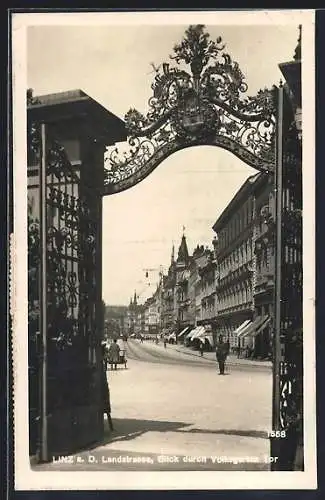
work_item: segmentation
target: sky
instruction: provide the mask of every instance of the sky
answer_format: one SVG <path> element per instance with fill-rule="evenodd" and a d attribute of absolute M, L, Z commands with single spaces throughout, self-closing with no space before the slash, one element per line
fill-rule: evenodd
<path fill-rule="evenodd" d="M 214 235 L 212 225 L 246 179 L 257 172 L 223 149 L 211 146 L 201 146 L 186 149 L 173 154 L 142 182 L 130 189 L 121 193 L 103 198 L 103 299 L 108 304 L 128 304 L 136 289 L 140 303 L 153 293 L 156 287 L 161 266 L 166 272 L 170 263 L 172 244 L 176 253 L 184 230 L 190 254 L 198 243 L 210 246 Z M 151 63 L 157 65 L 169 60 L 174 44 L 180 42 L 188 25 L 141 25 L 127 26 L 120 25 L 92 26 L 32 26 L 27 29 L 27 85 L 38 95 L 75 89 L 81 89 L 122 119 L 131 106 L 143 113 L 147 112 L 153 78 Z M 239 65 L 246 78 L 248 86 L 247 95 L 255 95 L 258 90 L 278 83 L 282 76 L 278 68 L 279 63 L 292 60 L 298 37 L 298 25 L 226 26 L 206 25 L 211 38 L 215 39 L 220 35 L 226 45 L 225 49 Z M 144 275 L 149 268 L 148 278 Z"/>

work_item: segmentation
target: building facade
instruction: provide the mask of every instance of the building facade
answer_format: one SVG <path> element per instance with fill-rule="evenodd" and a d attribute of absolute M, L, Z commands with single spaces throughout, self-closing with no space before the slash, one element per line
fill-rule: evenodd
<path fill-rule="evenodd" d="M 222 213 L 213 226 L 217 236 L 217 244 L 215 244 L 215 250 L 218 268 L 218 279 L 216 284 L 218 307 L 218 314 L 216 318 L 216 333 L 225 335 L 229 341 L 231 347 L 237 347 L 238 342 L 235 330 L 246 321 L 251 320 L 254 314 L 253 278 L 254 256 L 253 250 L 254 242 L 254 228 L 255 206 L 253 187 L 260 174 L 248 178 Z"/>
<path fill-rule="evenodd" d="M 188 294 L 189 302 L 189 306 L 188 310 L 189 318 L 190 325 L 194 327 L 198 325 L 197 321 L 201 321 L 201 301 L 202 297 L 200 284 L 201 280 L 199 270 L 205 264 L 206 260 L 206 256 L 205 249 L 203 245 L 197 245 L 190 260 L 189 269 L 188 288 L 189 286 Z"/>
<path fill-rule="evenodd" d="M 127 330 L 125 322 L 126 318 L 127 306 L 105 305 L 104 320 L 104 339 L 114 338 L 125 335 Z"/>
<path fill-rule="evenodd" d="M 179 248 L 176 263 L 176 277 L 175 300 L 175 331 L 176 335 L 182 330 L 190 324 L 190 310 L 189 287 L 189 278 L 190 274 L 189 269 L 190 259 L 185 235 L 183 234 Z"/>
<path fill-rule="evenodd" d="M 266 175 L 259 173 L 248 178 L 225 209 L 213 227 L 218 237 L 215 246 L 215 252 L 218 263 L 218 277 L 216 281 L 218 309 L 216 317 L 216 333 L 225 335 L 229 341 L 232 348 L 243 350 L 247 355 L 251 355 L 257 358 L 266 358 L 271 356 L 272 348 L 272 337 L 271 326 L 273 315 L 275 258 L 274 235 L 274 229 L 270 221 L 274 212 L 274 191 L 273 180 Z"/>
<path fill-rule="evenodd" d="M 254 311 L 255 317 L 268 318 L 263 327 L 255 337 L 254 348 L 254 355 L 259 358 L 266 358 L 271 357 L 272 351 L 272 335 L 271 326 L 274 315 L 274 287 L 275 265 L 275 237 L 274 224 L 270 222 L 272 221 L 275 213 L 275 207 L 274 188 L 272 180 L 261 175 L 255 186 L 255 204 L 256 208 L 255 227 L 255 243 L 254 247 L 255 261 L 255 278 L 253 291 L 254 297 Z"/>
<path fill-rule="evenodd" d="M 176 264 L 174 258 L 174 247 L 173 247 L 170 265 L 166 275 L 163 276 L 161 282 L 161 306 L 160 304 L 161 312 L 161 331 L 166 331 L 171 329 L 175 324 L 176 319 L 175 312 L 175 302 L 176 280 Z"/>
<path fill-rule="evenodd" d="M 158 335 L 161 325 L 161 317 L 160 312 L 161 308 L 160 303 L 160 285 L 156 291 L 154 295 L 147 300 L 144 305 L 145 311 L 144 313 L 145 317 L 145 322 L 144 333 L 147 335 L 154 335 L 154 336 Z"/>
<path fill-rule="evenodd" d="M 216 261 L 214 257 L 214 251 L 207 248 L 205 250 L 205 261 L 199 269 L 200 280 L 198 284 L 200 288 L 201 308 L 201 312 L 200 319 L 198 319 L 197 324 L 210 325 L 215 321 L 217 314 L 217 293 L 216 289 L 217 269 Z"/>

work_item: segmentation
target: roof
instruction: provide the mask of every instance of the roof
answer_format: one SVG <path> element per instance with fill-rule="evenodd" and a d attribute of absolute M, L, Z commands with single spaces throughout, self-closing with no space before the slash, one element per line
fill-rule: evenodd
<path fill-rule="evenodd" d="M 234 212 L 238 206 L 245 201 L 252 190 L 252 187 L 263 174 L 259 172 L 251 176 L 246 180 L 226 207 L 212 227 L 215 232 L 219 231 Z"/>
<path fill-rule="evenodd" d="M 297 61 L 291 61 L 279 64 L 279 68 L 281 71 L 285 79 L 290 90 L 293 94 L 298 105 L 301 106 L 301 63 L 298 59 Z"/>
<path fill-rule="evenodd" d="M 83 91 L 79 89 L 63 92 L 55 93 L 32 97 L 34 101 L 27 106 L 28 113 L 33 121 L 40 122 L 57 124 L 59 122 L 69 121 L 78 118 L 82 125 L 88 125 L 87 133 L 91 134 L 99 140 L 106 139 L 107 146 L 108 145 L 118 141 L 124 141 L 127 137 L 124 121 L 112 113 Z"/>
<path fill-rule="evenodd" d="M 178 252 L 177 262 L 182 262 L 187 263 L 189 259 L 189 255 L 187 246 L 185 234 L 184 236 L 183 234 L 180 246 Z"/>

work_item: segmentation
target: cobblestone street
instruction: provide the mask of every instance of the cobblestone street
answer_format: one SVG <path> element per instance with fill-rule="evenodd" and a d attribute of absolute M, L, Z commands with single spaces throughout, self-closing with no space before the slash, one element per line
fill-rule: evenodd
<path fill-rule="evenodd" d="M 78 454 L 68 463 L 57 462 L 37 467 L 55 469 L 122 470 L 268 470 L 269 442 L 267 433 L 271 428 L 271 370 L 267 367 L 260 369 L 253 367 L 229 366 L 226 376 L 218 376 L 215 363 L 210 360 L 195 359 L 173 348 L 165 348 L 147 343 L 142 344 L 130 341 L 128 348 L 128 369 L 121 368 L 107 372 L 110 385 L 114 431 L 110 432 L 105 420 L 105 439 L 101 445 Z"/>

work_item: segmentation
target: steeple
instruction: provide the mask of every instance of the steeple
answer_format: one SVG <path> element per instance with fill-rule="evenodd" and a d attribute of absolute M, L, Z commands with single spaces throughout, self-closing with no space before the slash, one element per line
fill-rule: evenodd
<path fill-rule="evenodd" d="M 186 265 L 188 262 L 189 256 L 186 239 L 185 234 L 183 234 L 180 246 L 178 252 L 178 256 L 177 261 L 180 262 L 184 262 Z"/>
<path fill-rule="evenodd" d="M 174 243 L 172 247 L 171 260 L 171 265 L 173 265 L 175 261 L 175 250 Z"/>
<path fill-rule="evenodd" d="M 137 303 L 137 295 L 135 290 L 134 295 L 134 299 L 133 303 L 136 307 Z"/>
<path fill-rule="evenodd" d="M 302 29 L 302 25 L 299 25 L 299 35 L 298 39 L 297 44 L 293 58 L 296 61 L 300 61 L 301 59 L 301 39 Z"/>

